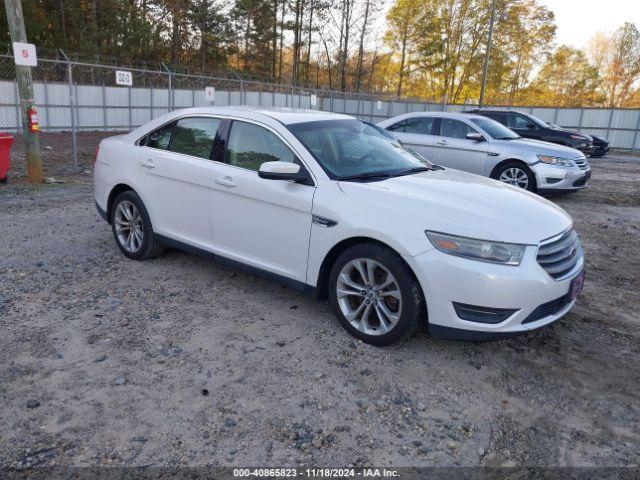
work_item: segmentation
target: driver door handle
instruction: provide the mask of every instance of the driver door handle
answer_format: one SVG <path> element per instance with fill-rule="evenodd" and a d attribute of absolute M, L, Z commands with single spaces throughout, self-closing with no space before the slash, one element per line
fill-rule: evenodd
<path fill-rule="evenodd" d="M 215 182 L 219 184 L 220 185 L 228 187 L 235 187 L 237 186 L 232 177 L 228 176 L 224 176 L 226 177 L 220 177 L 215 179 Z"/>
<path fill-rule="evenodd" d="M 448 141 L 446 140 L 440 140 L 436 142 L 436 145 L 448 145 Z"/>

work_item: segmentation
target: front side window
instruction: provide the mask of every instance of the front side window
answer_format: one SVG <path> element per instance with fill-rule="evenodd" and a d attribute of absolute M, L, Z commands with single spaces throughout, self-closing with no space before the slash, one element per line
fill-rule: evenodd
<path fill-rule="evenodd" d="M 425 159 L 411 153 L 396 142 L 391 141 L 377 129 L 359 120 L 330 120 L 316 121 L 292 124 L 287 126 L 300 142 L 305 146 L 331 178 L 339 179 L 351 176 L 401 172 L 417 168 L 431 167 L 430 163 Z"/>
<path fill-rule="evenodd" d="M 233 121 L 229 138 L 225 161 L 231 165 L 240 167 L 251 170 L 258 171 L 261 164 L 265 162 L 276 161 L 294 162 L 295 156 L 291 150 L 272 132 L 260 126 L 254 124 L 238 121 Z"/>
<path fill-rule="evenodd" d="M 510 127 L 517 129 L 528 129 L 535 128 L 535 123 L 531 120 L 521 115 L 510 115 L 511 119 L 511 123 Z M 533 125 L 533 127 L 530 126 Z"/>
<path fill-rule="evenodd" d="M 482 129 L 487 133 L 494 139 L 507 140 L 515 139 L 520 138 L 520 136 L 500 123 L 489 118 L 481 117 L 473 117 L 470 121 Z"/>
<path fill-rule="evenodd" d="M 444 137 L 454 138 L 465 139 L 468 133 L 476 133 L 474 129 L 473 129 L 465 123 L 461 121 L 455 119 L 447 118 L 441 118 L 441 126 L 440 135 Z"/>
<path fill-rule="evenodd" d="M 171 139 L 171 136 L 175 125 L 175 121 L 162 127 L 147 135 L 140 144 L 148 147 L 153 148 L 164 150 L 168 150 Z"/>
<path fill-rule="evenodd" d="M 220 119 L 201 117 L 194 117 L 181 119 L 176 124 L 170 146 L 171 151 L 205 159 L 210 159 L 213 146 L 218 128 L 221 122 Z"/>

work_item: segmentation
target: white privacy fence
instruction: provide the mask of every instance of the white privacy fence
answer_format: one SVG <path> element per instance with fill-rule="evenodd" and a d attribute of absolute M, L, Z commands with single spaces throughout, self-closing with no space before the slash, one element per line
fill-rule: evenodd
<path fill-rule="evenodd" d="M 45 132 L 69 131 L 74 139 L 77 131 L 98 130 L 129 130 L 172 110 L 187 107 L 211 105 L 221 106 L 236 105 L 307 108 L 350 114 L 374 123 L 391 116 L 414 111 L 463 111 L 465 106 L 407 100 L 394 100 L 374 95 L 349 93 L 245 80 L 238 77 L 215 77 L 175 73 L 162 64 L 162 69 L 131 68 L 71 61 L 64 57 L 56 60 L 40 59 L 37 67 L 33 69 L 35 104 L 38 109 L 41 129 Z M 590 134 L 597 134 L 610 140 L 612 149 L 640 150 L 640 110 L 620 109 L 527 107 L 517 107 L 518 110 L 529 112 L 549 122 Z M 12 56 L 0 54 L 0 131 L 21 131 L 17 89 Z M 116 69 L 131 72 L 131 86 L 116 85 Z M 210 100 L 205 97 L 205 87 L 213 88 Z"/>

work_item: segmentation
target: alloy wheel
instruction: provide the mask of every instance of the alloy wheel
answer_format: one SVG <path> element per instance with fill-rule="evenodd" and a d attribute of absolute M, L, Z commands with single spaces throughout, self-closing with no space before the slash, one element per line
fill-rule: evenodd
<path fill-rule="evenodd" d="M 517 167 L 510 167 L 503 171 L 498 179 L 502 182 L 525 189 L 529 186 L 529 179 L 527 173 L 523 170 Z"/>
<path fill-rule="evenodd" d="M 121 245 L 127 252 L 134 253 L 140 249 L 143 243 L 144 235 L 142 218 L 138 209 L 131 201 L 124 200 L 116 206 L 114 218 L 115 230 L 118 240 Z"/>
<path fill-rule="evenodd" d="M 358 258 L 348 262 L 341 270 L 338 276 L 336 284 L 336 291 L 339 308 L 346 319 L 359 331 L 368 335 L 382 335 L 391 331 L 397 325 L 402 313 L 402 295 L 398 282 L 390 271 L 379 262 L 369 258 Z"/>

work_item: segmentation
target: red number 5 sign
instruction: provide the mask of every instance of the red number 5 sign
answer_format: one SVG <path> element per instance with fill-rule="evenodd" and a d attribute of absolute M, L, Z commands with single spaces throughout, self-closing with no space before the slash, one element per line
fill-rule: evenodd
<path fill-rule="evenodd" d="M 37 60 L 36 49 L 35 45 L 27 43 L 17 42 L 13 42 L 14 58 L 16 65 L 29 66 L 33 67 L 37 66 Z"/>

